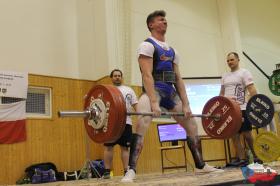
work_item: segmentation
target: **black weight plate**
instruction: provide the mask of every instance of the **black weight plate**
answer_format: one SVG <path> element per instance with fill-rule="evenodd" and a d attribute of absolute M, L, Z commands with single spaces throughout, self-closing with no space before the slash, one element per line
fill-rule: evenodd
<path fill-rule="evenodd" d="M 252 96 L 248 102 L 247 104 L 246 111 L 247 116 L 250 122 L 258 128 L 263 127 L 267 125 L 272 121 L 274 114 L 274 106 L 271 100 L 266 96 L 262 94 L 257 94 L 253 96 Z"/>

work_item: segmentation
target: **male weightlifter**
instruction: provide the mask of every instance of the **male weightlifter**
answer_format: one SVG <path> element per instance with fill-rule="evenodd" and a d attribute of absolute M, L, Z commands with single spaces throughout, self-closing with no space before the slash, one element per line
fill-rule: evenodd
<path fill-rule="evenodd" d="M 210 166 L 203 161 L 200 141 L 195 120 L 191 116 L 191 111 L 184 84 L 179 71 L 179 59 L 177 51 L 170 47 L 165 40 L 165 35 L 167 28 L 167 22 L 165 18 L 166 14 L 164 10 L 158 10 L 148 15 L 146 22 L 151 35 L 148 39 L 141 43 L 138 49 L 138 62 L 142 76 L 144 93 L 141 96 L 138 103 L 138 112 L 153 112 L 155 117 L 161 116 L 161 107 L 173 112 L 182 112 L 186 115 L 183 117 L 174 116 L 174 119 L 184 127 L 188 134 L 187 143 L 191 151 L 196 167 L 196 171 L 207 172 L 219 172 L 224 171 Z M 136 171 L 137 160 L 140 155 L 143 144 L 145 133 L 152 121 L 152 116 L 139 116 L 136 127 L 136 134 L 133 135 L 130 152 L 129 165 L 130 168 L 122 180 L 124 182 L 132 182 L 135 177 Z"/>

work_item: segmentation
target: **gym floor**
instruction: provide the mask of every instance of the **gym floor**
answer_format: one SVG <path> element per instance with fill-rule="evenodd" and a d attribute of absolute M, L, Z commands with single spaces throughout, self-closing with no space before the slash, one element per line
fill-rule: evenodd
<path fill-rule="evenodd" d="M 120 182 L 122 176 L 116 176 L 111 179 L 106 180 L 102 179 L 95 179 L 97 178 L 86 180 L 68 181 L 48 183 L 39 185 L 50 186 L 95 186 L 100 185 L 104 186 L 109 185 L 117 185 L 150 186 L 166 186 L 173 185 L 171 186 L 188 185 L 192 186 L 197 185 L 212 185 L 235 181 L 244 180 L 242 173 L 240 168 L 224 168 L 225 172 L 221 173 L 216 173 L 202 174 L 190 172 L 186 173 L 183 169 L 179 170 L 175 170 L 162 174 L 155 174 L 137 175 L 136 180 L 132 183 L 124 183 Z M 280 162 L 273 162 L 273 164 L 267 165 L 271 168 L 275 170 L 280 174 Z M 249 184 L 244 184 L 247 185 Z"/>

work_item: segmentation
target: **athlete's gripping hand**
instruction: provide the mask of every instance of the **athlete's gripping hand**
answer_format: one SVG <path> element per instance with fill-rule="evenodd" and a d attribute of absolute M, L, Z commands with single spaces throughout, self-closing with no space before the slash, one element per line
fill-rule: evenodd
<path fill-rule="evenodd" d="M 159 106 L 159 104 L 156 100 L 156 102 L 152 102 L 151 105 L 151 107 L 153 114 L 154 117 L 160 117 L 161 115 L 161 110 Z"/>
<path fill-rule="evenodd" d="M 184 114 L 184 116 L 186 119 L 190 119 L 190 118 L 192 115 L 192 113 L 189 107 L 187 106 L 183 106 L 182 110 Z"/>

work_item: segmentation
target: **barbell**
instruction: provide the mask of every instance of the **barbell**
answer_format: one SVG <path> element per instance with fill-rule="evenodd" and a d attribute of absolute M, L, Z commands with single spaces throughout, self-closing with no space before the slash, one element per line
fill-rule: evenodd
<path fill-rule="evenodd" d="M 94 142 L 102 143 L 115 142 L 122 134 L 126 124 L 126 116 L 131 115 L 154 116 L 153 112 L 127 112 L 124 99 L 119 89 L 111 85 L 98 85 L 93 87 L 92 87 L 85 97 L 84 111 L 59 111 L 58 113 L 59 117 L 83 117 L 86 130 L 89 136 Z M 207 101 L 203 108 L 202 114 L 192 114 L 191 117 L 202 117 L 202 126 L 205 131 L 210 137 L 218 139 L 226 139 L 235 135 L 240 129 L 242 122 L 242 114 L 239 105 L 231 99 L 221 96 L 216 96 Z M 274 108 L 272 102 L 265 95 L 257 94 L 250 99 L 247 105 L 247 110 L 246 110 L 249 120 L 258 127 L 264 126 L 271 122 L 274 112 Z M 162 112 L 161 115 L 174 116 L 184 116 L 184 113 L 176 112 Z"/>

